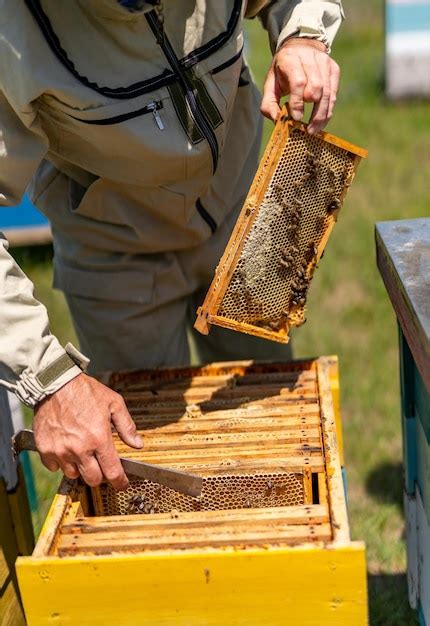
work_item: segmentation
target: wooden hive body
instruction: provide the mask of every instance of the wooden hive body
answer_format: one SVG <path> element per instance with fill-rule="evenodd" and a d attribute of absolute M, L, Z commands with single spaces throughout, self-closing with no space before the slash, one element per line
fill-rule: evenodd
<path fill-rule="evenodd" d="M 123 455 L 166 466 L 187 469 L 204 477 L 203 493 L 199 500 L 144 481 L 133 481 L 126 492 L 116 494 L 107 484 L 90 491 L 77 481 L 64 481 L 51 509 L 33 555 L 17 562 L 20 585 L 29 626 L 49 623 L 174 625 L 278 625 L 292 623 L 306 626 L 365 625 L 367 619 L 364 545 L 351 542 L 341 473 L 342 447 L 337 444 L 340 424 L 337 408 L 337 361 L 332 357 L 311 361 L 282 364 L 227 363 L 196 368 L 112 374 L 108 383 L 123 395 L 145 441 L 143 452 L 129 449 L 116 438 L 116 445 Z M 87 611 L 76 620 L 75 593 Z M 312 576 L 321 577 L 321 583 L 308 592 Z M 94 608 L 87 597 L 103 596 Z M 144 514 L 135 504 L 145 503 Z M 59 623 L 49 616 L 63 616 Z M 67 585 L 73 585 L 73 595 Z"/>
<path fill-rule="evenodd" d="M 315 136 L 308 135 L 305 124 L 290 121 L 284 108 L 274 129 L 235 227 L 215 273 L 214 278 L 203 304 L 198 310 L 195 328 L 204 334 L 208 334 L 211 324 L 285 343 L 289 341 L 289 329 L 304 323 L 306 296 L 316 267 L 324 251 L 338 214 L 361 159 L 367 155 L 366 151 L 332 135 L 322 132 Z"/>

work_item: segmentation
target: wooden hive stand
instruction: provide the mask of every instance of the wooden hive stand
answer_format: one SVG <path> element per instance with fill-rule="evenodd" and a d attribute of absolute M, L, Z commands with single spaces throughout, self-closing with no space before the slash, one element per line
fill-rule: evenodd
<path fill-rule="evenodd" d="M 409 600 L 412 608 L 417 608 L 421 626 L 430 626 L 430 406 L 430 218 L 378 223 L 376 229 L 377 263 L 395 312 L 399 327 L 399 344 L 404 475 L 404 505 L 406 517 L 406 527 Z"/>

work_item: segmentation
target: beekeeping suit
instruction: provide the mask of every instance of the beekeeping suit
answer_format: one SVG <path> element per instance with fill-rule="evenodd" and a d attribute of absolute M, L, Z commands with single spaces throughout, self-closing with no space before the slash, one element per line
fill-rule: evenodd
<path fill-rule="evenodd" d="M 313 38 L 330 46 L 342 19 L 340 0 L 219 1 L 189 0 L 166 0 L 162 3 L 124 0 L 0 0 L 0 206 L 18 203 L 27 186 L 32 201 L 50 219 L 54 240 L 54 285 L 66 294 L 83 351 L 93 359 L 93 369 L 167 365 L 189 359 L 185 322 L 200 290 L 208 285 L 256 169 L 261 130 L 260 99 L 249 72 L 244 55 L 243 18 L 259 15 L 268 31 L 272 50 L 292 35 Z M 25 402 L 32 406 L 79 374 L 86 360 L 73 348 L 64 349 L 49 331 L 47 311 L 32 295 L 32 285 L 8 254 L 6 238 L 0 238 L 0 379 Z M 228 340 L 232 357 L 245 355 L 239 336 Z M 274 357 L 281 348 L 268 344 L 258 356 Z"/>

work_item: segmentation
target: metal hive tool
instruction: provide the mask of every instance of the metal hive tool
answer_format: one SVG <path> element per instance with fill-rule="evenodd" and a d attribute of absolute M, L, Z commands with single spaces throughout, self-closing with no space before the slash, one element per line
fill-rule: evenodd
<path fill-rule="evenodd" d="M 304 324 L 307 293 L 315 268 L 323 253 L 332 229 L 361 159 L 367 157 L 367 151 L 321 131 L 317 136 L 308 135 L 305 124 L 294 122 L 288 118 L 287 110 L 283 109 L 261 161 L 252 185 L 228 244 L 217 268 L 213 281 L 202 306 L 198 309 L 195 329 L 207 335 L 212 324 L 284 343 L 289 342 L 289 328 Z"/>

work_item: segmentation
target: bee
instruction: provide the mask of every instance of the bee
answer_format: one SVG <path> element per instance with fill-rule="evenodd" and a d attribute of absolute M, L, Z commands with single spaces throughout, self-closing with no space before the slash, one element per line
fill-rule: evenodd
<path fill-rule="evenodd" d="M 283 268 L 287 269 L 287 270 L 291 268 L 291 262 L 286 260 L 282 258 L 280 259 L 279 260 L 279 265 Z"/>
<path fill-rule="evenodd" d="M 275 331 L 279 331 L 280 321 L 280 320 L 276 321 L 269 321 L 268 326 L 269 324 L 270 329 Z"/>
<path fill-rule="evenodd" d="M 340 208 L 341 204 L 340 200 L 337 198 L 333 198 L 327 207 L 327 212 L 330 214 L 334 212 L 336 210 Z"/>
<path fill-rule="evenodd" d="M 261 323 L 257 325 L 264 330 L 268 331 L 269 332 L 273 332 L 274 329 L 271 326 L 271 325 L 263 323 Z"/>

